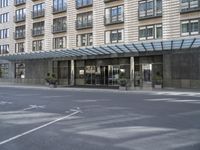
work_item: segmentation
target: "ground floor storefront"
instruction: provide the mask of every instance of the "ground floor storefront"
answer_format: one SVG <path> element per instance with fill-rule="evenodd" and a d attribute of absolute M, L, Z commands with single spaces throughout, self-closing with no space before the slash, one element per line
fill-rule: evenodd
<path fill-rule="evenodd" d="M 126 57 L 115 57 L 111 58 L 107 57 L 103 58 L 87 59 L 64 59 L 66 58 L 28 60 L 20 61 L 1 61 L 0 64 L 1 69 L 0 76 L 1 77 L 0 81 L 3 82 L 19 84 L 31 84 L 38 85 L 36 84 L 45 85 L 45 79 L 48 73 L 54 73 L 58 81 L 58 85 L 65 86 L 85 86 L 106 87 L 117 88 L 121 86 L 126 86 L 131 89 L 138 88 L 160 88 L 164 87 L 185 88 L 200 88 L 200 53 L 197 51 L 189 51 L 191 52 L 177 53 L 166 54 L 152 55 L 134 56 Z"/>

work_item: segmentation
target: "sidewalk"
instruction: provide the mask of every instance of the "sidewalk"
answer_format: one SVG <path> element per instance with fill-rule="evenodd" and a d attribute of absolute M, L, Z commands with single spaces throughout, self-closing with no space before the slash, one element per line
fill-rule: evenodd
<path fill-rule="evenodd" d="M 141 93 L 146 92 L 179 92 L 184 93 L 188 92 L 195 93 L 200 93 L 200 89 L 185 89 L 171 88 L 155 89 L 150 90 L 146 89 L 145 90 L 141 89 L 127 90 L 111 89 L 96 88 L 78 87 L 75 86 L 71 87 L 65 87 L 59 86 L 56 88 L 51 88 L 45 85 L 16 85 L 0 84 L 0 88 L 14 88 L 29 89 L 33 89 L 50 90 L 56 90 L 75 91 L 83 91 L 87 92 L 91 91 L 106 92 L 124 92 L 128 93 L 141 92 Z"/>

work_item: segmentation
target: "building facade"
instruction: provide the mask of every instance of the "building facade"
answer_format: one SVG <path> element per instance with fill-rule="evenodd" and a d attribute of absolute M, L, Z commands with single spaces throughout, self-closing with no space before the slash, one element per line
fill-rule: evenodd
<path fill-rule="evenodd" d="M 58 79 L 58 84 L 63 85 L 90 86 L 103 86 L 118 87 L 124 79 L 128 83 L 130 87 L 156 87 L 157 84 L 163 87 L 190 88 L 200 88 L 200 0 L 170 0 L 166 1 L 162 0 L 28 0 L 0 0 L 0 65 L 1 69 L 0 76 L 0 81 L 4 82 L 24 84 L 44 84 L 47 73 L 54 73 Z"/>

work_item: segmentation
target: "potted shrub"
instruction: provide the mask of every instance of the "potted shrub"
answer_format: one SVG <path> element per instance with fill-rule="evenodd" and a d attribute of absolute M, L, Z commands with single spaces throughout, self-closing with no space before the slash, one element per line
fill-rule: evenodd
<path fill-rule="evenodd" d="M 55 74 L 53 74 L 47 73 L 47 77 L 45 78 L 46 82 L 49 86 L 53 88 L 57 87 L 57 79 Z"/>
<path fill-rule="evenodd" d="M 155 79 L 154 83 L 155 81 L 154 85 L 154 88 L 162 88 L 162 75 L 158 72 L 157 71 L 154 81 Z"/>
<path fill-rule="evenodd" d="M 128 81 L 127 81 L 125 73 L 125 69 L 120 69 L 119 80 L 119 89 L 122 90 L 127 90 Z"/>

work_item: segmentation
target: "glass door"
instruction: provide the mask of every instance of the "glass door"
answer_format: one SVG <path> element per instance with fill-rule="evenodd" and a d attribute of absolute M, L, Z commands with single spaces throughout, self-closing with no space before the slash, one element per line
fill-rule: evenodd
<path fill-rule="evenodd" d="M 119 78 L 119 74 L 120 70 L 119 72 L 120 68 L 119 65 L 113 65 L 115 66 L 109 65 L 108 68 L 108 84 L 111 85 L 118 85 L 119 83 L 118 82 Z"/>

